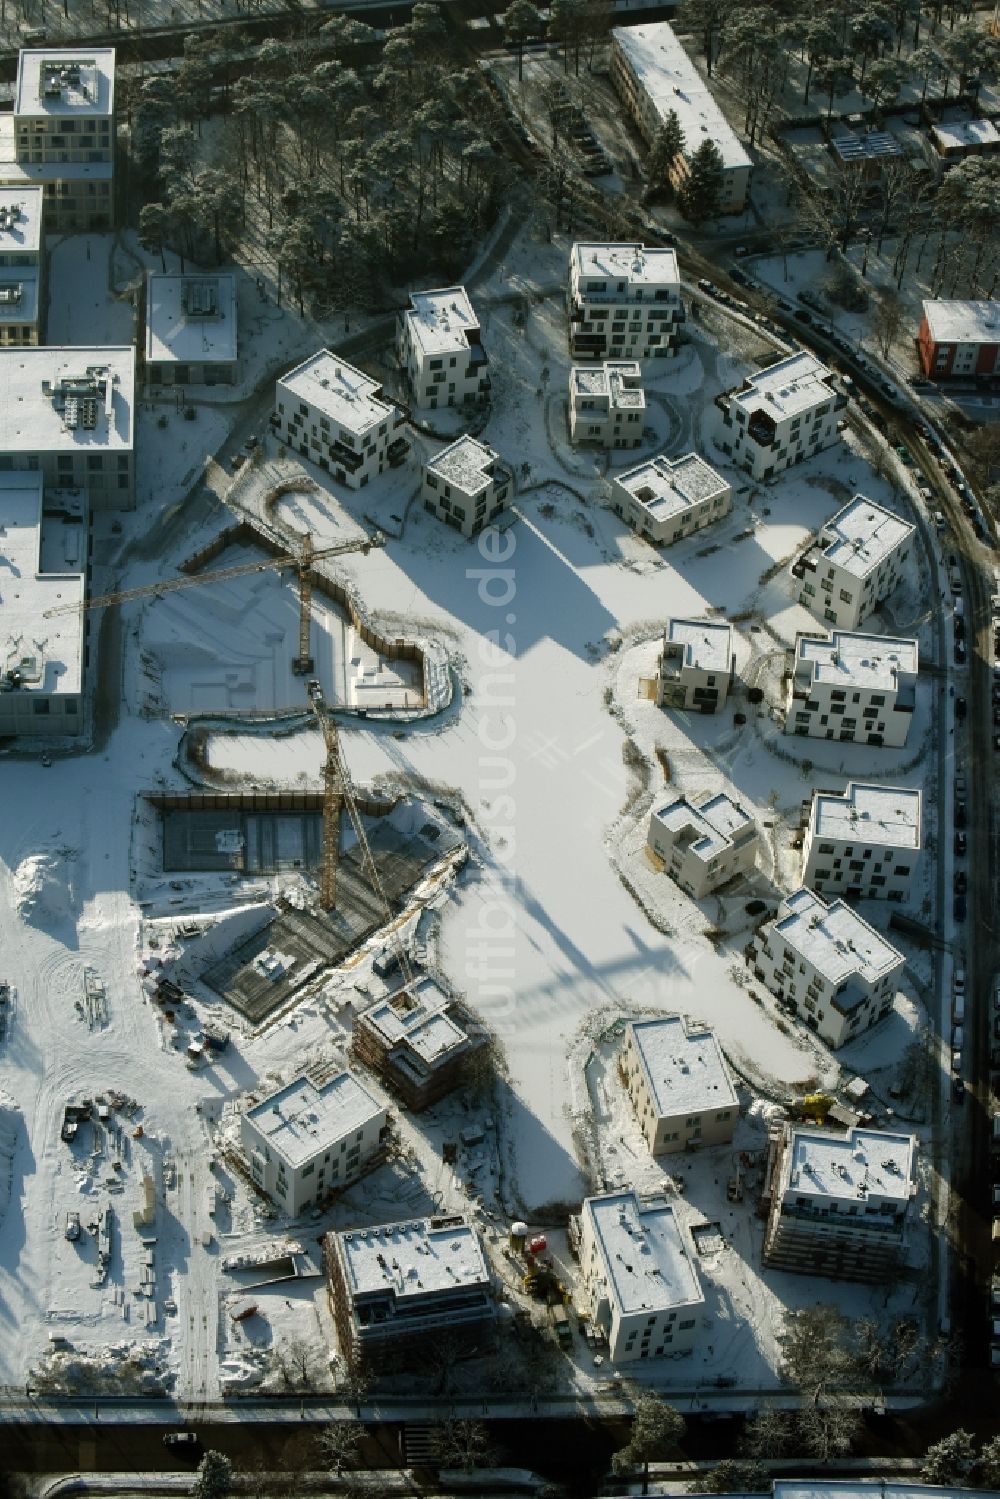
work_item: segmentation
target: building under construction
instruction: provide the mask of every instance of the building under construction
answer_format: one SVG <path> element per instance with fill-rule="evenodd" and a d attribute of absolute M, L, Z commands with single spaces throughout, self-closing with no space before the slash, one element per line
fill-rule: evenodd
<path fill-rule="evenodd" d="M 353 1034 L 353 1052 L 399 1095 L 408 1108 L 419 1112 L 448 1093 L 460 1083 L 475 1052 L 484 1045 L 487 1037 L 461 1002 L 446 995 L 433 979 L 424 974 L 402 989 L 375 1002 L 355 1019 Z"/>

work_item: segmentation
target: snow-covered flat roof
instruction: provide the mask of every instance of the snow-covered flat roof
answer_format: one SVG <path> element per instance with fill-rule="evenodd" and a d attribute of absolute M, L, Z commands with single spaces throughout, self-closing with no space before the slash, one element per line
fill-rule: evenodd
<path fill-rule="evenodd" d="M 60 49 L 47 48 L 22 50 L 19 54 L 14 110 L 15 116 L 77 116 L 110 117 L 114 110 L 115 48 L 95 48 L 82 46 Z"/>
<path fill-rule="evenodd" d="M 738 1099 L 718 1041 L 712 1031 L 701 1027 L 688 1028 L 681 1016 L 666 1016 L 661 1018 L 630 1022 L 628 1027 L 658 1116 L 662 1118 L 711 1109 L 738 1108 Z"/>
<path fill-rule="evenodd" d="M 571 268 L 578 277 L 625 281 L 632 287 L 652 288 L 673 287 L 679 289 L 680 275 L 675 249 L 667 247 L 647 247 L 637 242 L 578 242 L 573 245 L 571 252 Z"/>
<path fill-rule="evenodd" d="M 466 1032 L 445 1012 L 449 1001 L 447 997 L 430 977 L 423 975 L 406 988 L 375 1002 L 360 1017 L 377 1032 L 388 1048 L 404 1042 L 430 1067 L 439 1062 L 449 1053 L 467 1041 Z"/>
<path fill-rule="evenodd" d="M 931 126 L 931 134 L 940 150 L 969 149 L 987 150 L 1000 147 L 1000 133 L 992 120 L 981 118 L 968 120 L 940 121 Z"/>
<path fill-rule="evenodd" d="M 669 621 L 664 633 L 664 643 L 683 646 L 684 652 L 684 665 L 709 672 L 729 672 L 732 656 L 732 628 L 728 623 L 705 620 L 674 618 Z"/>
<path fill-rule="evenodd" d="M 819 544 L 827 561 L 856 577 L 863 578 L 876 568 L 894 551 L 906 542 L 914 531 L 913 525 L 861 494 L 857 495 L 826 523 L 820 533 Z"/>
<path fill-rule="evenodd" d="M 41 474 L 0 473 L 0 680 L 13 670 L 21 671 L 21 692 L 79 694 L 82 684 L 86 550 L 86 503 L 81 492 L 68 492 L 68 504 L 60 504 L 58 491 L 49 498 L 61 511 L 46 524 L 43 512 L 43 482 Z M 74 604 L 80 607 L 45 618 L 48 610 Z"/>
<path fill-rule="evenodd" d="M 361 1129 L 384 1113 L 384 1109 L 353 1073 L 343 1072 L 320 1087 L 303 1074 L 247 1111 L 245 1116 L 268 1141 L 269 1145 L 293 1168 L 306 1163 L 322 1149 Z"/>
<path fill-rule="evenodd" d="M 1000 302 L 996 299 L 962 300 L 938 300 L 923 301 L 923 310 L 931 337 L 935 342 L 956 343 L 1000 343 Z"/>
<path fill-rule="evenodd" d="M 698 1276 L 690 1259 L 673 1208 L 661 1199 L 642 1203 L 634 1190 L 627 1190 L 585 1200 L 581 1211 L 590 1221 L 610 1294 L 623 1316 L 646 1310 L 651 1312 L 702 1303 L 703 1297 Z"/>
<path fill-rule="evenodd" d="M 44 193 L 41 187 L 24 186 L 20 188 L 5 186 L 0 188 L 0 255 L 19 254 L 38 254 L 42 247 L 42 221 Z"/>
<path fill-rule="evenodd" d="M 916 851 L 921 847 L 921 791 L 917 789 L 851 782 L 843 793 L 815 792 L 810 817 L 811 827 L 817 838 L 850 843 L 856 842 Z"/>
<path fill-rule="evenodd" d="M 468 348 L 467 333 L 478 331 L 479 323 L 464 286 L 450 287 L 410 293 L 411 307 L 404 314 L 413 343 L 427 357 L 464 351 Z"/>
<path fill-rule="evenodd" d="M 493 479 L 491 467 L 498 459 L 492 450 L 469 435 L 463 435 L 436 454 L 427 464 L 427 471 L 439 477 L 443 482 L 455 485 L 467 495 L 473 496 L 489 486 Z"/>
<path fill-rule="evenodd" d="M 809 352 L 801 351 L 777 362 L 759 373 L 749 376 L 743 387 L 732 393 L 731 399 L 750 413 L 762 405 L 768 414 L 777 419 L 793 418 L 830 400 L 835 393 L 831 386 L 832 372 Z"/>
<path fill-rule="evenodd" d="M 462 1219 L 421 1219 L 347 1231 L 337 1236 L 346 1270 L 349 1291 L 354 1299 L 390 1291 L 397 1302 L 418 1301 L 431 1294 L 488 1286 L 489 1274 L 479 1236 L 468 1220 Z"/>
<path fill-rule="evenodd" d="M 692 837 L 690 852 L 707 862 L 716 857 L 747 829 L 754 827 L 753 819 L 742 807 L 725 793 L 718 793 L 696 807 L 683 796 L 675 797 L 653 811 L 652 815 L 666 830 L 677 834 L 689 829 Z"/>
<path fill-rule="evenodd" d="M 612 36 L 662 119 L 674 109 L 684 132 L 686 155 L 692 155 L 705 138 L 713 140 L 721 154 L 724 168 L 728 170 L 749 169 L 752 165 L 751 159 L 722 112 L 713 95 L 670 25 L 664 21 L 650 24 L 612 28 Z"/>
<path fill-rule="evenodd" d="M 101 448 L 126 452 L 133 448 L 135 353 L 134 347 L 42 347 L 0 349 L 0 449 L 13 453 L 36 453 Z"/>
<path fill-rule="evenodd" d="M 0 267 L 0 324 L 28 325 L 37 322 L 39 313 L 39 288 L 37 276 L 31 266 L 25 269 Z"/>
<path fill-rule="evenodd" d="M 330 351 L 323 348 L 277 381 L 277 390 L 305 402 L 353 434 L 360 435 L 394 416 L 396 408 L 380 398 L 381 387 L 379 383 Z"/>
<path fill-rule="evenodd" d="M 840 899 L 828 904 L 813 891 L 803 887 L 783 899 L 775 925 L 776 932 L 818 972 L 832 983 L 839 984 L 856 975 L 871 985 L 903 964 L 902 955 L 855 911 Z"/>
<path fill-rule="evenodd" d="M 179 361 L 185 363 L 233 363 L 237 356 L 237 296 L 235 275 L 228 273 L 208 275 L 175 274 L 152 271 L 147 275 L 146 360 L 151 363 Z"/>
<path fill-rule="evenodd" d="M 571 370 L 571 388 L 574 397 L 600 396 L 609 399 L 610 409 L 645 409 L 645 396 L 640 384 L 641 376 L 640 364 L 634 361 L 607 361 L 597 366 L 574 366 Z"/>
<path fill-rule="evenodd" d="M 797 1196 L 828 1198 L 862 1202 L 875 1198 L 905 1206 L 914 1194 L 916 1138 L 911 1135 L 855 1127 L 848 1135 L 837 1136 L 824 1129 L 792 1128 L 782 1170 L 783 1191 L 790 1186 Z"/>
<path fill-rule="evenodd" d="M 728 491 L 730 486 L 724 478 L 696 453 L 691 453 L 673 460 L 656 457 L 616 476 L 616 481 L 657 520 L 665 520 Z"/>
<path fill-rule="evenodd" d="M 917 640 L 834 630 L 829 639 L 799 634 L 796 640 L 796 668 L 801 665 L 810 667 L 812 679 L 816 682 L 844 688 L 865 688 L 876 691 L 895 691 L 900 683 L 900 676 L 915 676 L 918 671 L 919 653 Z"/>

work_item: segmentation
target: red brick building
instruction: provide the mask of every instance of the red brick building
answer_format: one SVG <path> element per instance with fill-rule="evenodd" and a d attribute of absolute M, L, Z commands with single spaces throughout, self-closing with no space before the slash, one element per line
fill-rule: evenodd
<path fill-rule="evenodd" d="M 967 378 L 988 378 L 1000 374 L 1000 300 L 943 300 L 925 301 L 918 337 L 918 347 L 923 373 L 932 379 Z"/>

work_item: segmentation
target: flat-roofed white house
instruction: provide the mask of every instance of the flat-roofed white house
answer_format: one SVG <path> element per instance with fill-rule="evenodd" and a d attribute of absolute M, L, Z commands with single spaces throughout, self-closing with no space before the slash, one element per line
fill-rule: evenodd
<path fill-rule="evenodd" d="M 497 1315 L 487 1260 L 476 1227 L 462 1215 L 442 1215 L 327 1234 L 322 1244 L 340 1350 L 349 1367 L 365 1366 L 377 1370 L 416 1360 L 436 1341 L 446 1339 L 457 1348 L 479 1346 L 490 1334 Z"/>
<path fill-rule="evenodd" d="M 902 955 L 849 905 L 839 899 L 827 904 L 820 895 L 804 887 L 783 898 L 774 921 L 760 929 L 746 951 L 755 976 L 798 1014 L 801 1019 L 834 1049 L 857 1037 L 890 1012 L 900 975 L 906 963 Z"/>
<path fill-rule="evenodd" d="M 698 1146 L 710 1146 L 731 1142 L 739 1116 L 739 1102 L 731 1076 L 715 1034 L 703 1026 L 689 1026 L 681 1016 L 667 1016 L 627 1023 L 621 1061 L 627 1091 L 652 1155 L 675 1153 Z"/>
<path fill-rule="evenodd" d="M 569 322 L 570 354 L 575 359 L 602 360 L 607 358 L 637 360 L 668 357 L 676 351 L 679 328 L 685 317 L 676 252 L 671 248 L 651 248 L 638 243 L 574 243 L 570 257 Z"/>
<path fill-rule="evenodd" d="M 397 357 L 408 378 L 416 408 L 433 408 L 468 405 L 485 399 L 490 389 L 488 358 L 482 342 L 480 325 L 464 286 L 451 287 L 410 293 L 411 306 L 400 315 L 397 330 Z"/>
<path fill-rule="evenodd" d="M 907 1232 L 917 1188 L 915 1135 L 857 1127 L 845 1135 L 785 1123 L 772 1134 L 765 1174 L 764 1204 L 768 1209 L 763 1258 L 767 1266 L 832 1279 L 885 1282 L 905 1259 Z"/>
<path fill-rule="evenodd" d="M 835 629 L 828 638 L 799 632 L 790 659 L 785 690 L 785 732 L 807 737 L 862 743 L 878 747 L 902 747 L 906 742 L 915 707 L 919 660 L 918 641 Z"/>
<path fill-rule="evenodd" d="M 0 346 L 36 346 L 41 342 L 44 319 L 44 197 L 41 187 L 0 187 Z"/>
<path fill-rule="evenodd" d="M 758 481 L 764 481 L 841 440 L 840 414 L 847 405 L 847 396 L 836 386 L 834 374 L 810 353 L 803 351 L 781 360 L 759 373 L 748 377 L 740 387 L 715 397 L 723 419 L 718 445 Z"/>
<path fill-rule="evenodd" d="M 382 399 L 380 383 L 324 348 L 278 379 L 272 424 L 278 440 L 331 475 L 336 481 L 358 489 L 405 456 L 407 442 L 400 432 L 404 419 L 398 408 Z"/>
<path fill-rule="evenodd" d="M 421 494 L 424 508 L 468 538 L 494 522 L 510 506 L 513 496 L 513 475 L 495 452 L 485 444 L 469 435 L 463 435 L 445 447 L 425 464 Z"/>
<path fill-rule="evenodd" d="M 747 205 L 753 163 L 685 49 L 668 22 L 613 27 L 610 71 L 612 80 L 648 146 L 671 110 L 676 113 L 684 134 L 684 148 L 669 170 L 675 188 L 687 176 L 694 151 L 707 139 L 713 140 L 722 158 L 721 212 L 738 214 Z"/>
<path fill-rule="evenodd" d="M 590 366 L 572 365 L 569 378 L 569 420 L 571 441 L 577 445 L 590 445 L 619 449 L 638 446 L 642 439 L 646 405 L 641 383 L 641 367 L 637 361 L 621 360 Z"/>
<path fill-rule="evenodd" d="M 848 630 L 856 629 L 897 587 L 912 551 L 915 526 L 859 493 L 825 524 L 814 541 L 792 567 L 792 574 L 802 582 L 798 601 L 823 620 Z"/>
<path fill-rule="evenodd" d="M 918 347 L 924 373 L 934 379 L 963 378 L 991 378 L 1000 372 L 1000 300 L 992 298 L 973 300 L 927 300 L 922 303 L 923 313 L 918 334 Z"/>
<path fill-rule="evenodd" d="M 346 1070 L 319 1087 L 305 1073 L 243 1112 L 240 1133 L 254 1183 L 283 1211 L 294 1217 L 354 1181 L 381 1156 L 387 1128 L 387 1112 L 356 1076 Z"/>
<path fill-rule="evenodd" d="M 665 628 L 656 684 L 656 700 L 659 706 L 695 710 L 705 713 L 715 713 L 725 705 L 735 672 L 732 626 L 723 621 L 671 618 Z"/>
<path fill-rule="evenodd" d="M 691 535 L 728 514 L 732 504 L 732 489 L 728 482 L 699 455 L 692 453 L 673 459 L 655 457 L 611 478 L 612 509 L 634 529 L 655 545 L 667 545 Z"/>
<path fill-rule="evenodd" d="M 584 1200 L 579 1219 L 581 1297 L 593 1325 L 607 1337 L 609 1359 L 615 1364 L 693 1352 L 697 1343 L 704 1298 L 693 1255 L 672 1207 L 661 1198 L 643 1199 L 632 1188 Z"/>
<path fill-rule="evenodd" d="M 83 726 L 83 675 L 86 616 L 84 610 L 88 541 L 86 495 L 81 491 L 51 491 L 44 499 L 42 474 L 2 472 L 0 476 L 0 737 L 59 737 L 79 734 Z"/>
<path fill-rule="evenodd" d="M 920 789 L 851 782 L 843 793 L 814 791 L 803 847 L 803 883 L 823 895 L 843 894 L 851 898 L 878 898 L 900 903 L 910 897 L 922 846 Z"/>
<path fill-rule="evenodd" d="M 81 47 L 24 49 L 19 54 L 13 114 L 0 118 L 0 184 L 20 189 L 29 186 L 39 187 L 45 196 L 47 233 L 61 233 L 111 229 L 114 219 L 115 91 L 115 49 Z"/>
<path fill-rule="evenodd" d="M 145 382 L 173 386 L 231 384 L 237 381 L 237 287 L 234 273 L 205 274 L 149 272 L 146 281 Z"/>
<path fill-rule="evenodd" d="M 1000 151 L 1000 132 L 992 120 L 985 118 L 943 119 L 931 125 L 929 131 L 930 140 L 947 165 L 970 155 L 985 155 Z"/>
<path fill-rule="evenodd" d="M 8 469 L 15 472 L 39 471 L 49 488 L 85 490 L 90 510 L 131 509 L 134 499 L 135 347 L 0 347 L 0 449 Z"/>
<path fill-rule="evenodd" d="M 682 889 L 698 901 L 733 878 L 752 874 L 755 868 L 759 835 L 756 823 L 746 810 L 726 794 L 719 792 L 694 805 L 685 796 L 676 796 L 654 805 L 650 815 L 647 848 Z"/>

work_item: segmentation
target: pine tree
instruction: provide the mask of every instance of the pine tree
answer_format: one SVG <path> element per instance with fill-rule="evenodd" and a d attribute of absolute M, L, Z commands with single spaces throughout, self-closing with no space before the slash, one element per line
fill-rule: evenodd
<path fill-rule="evenodd" d="M 967 1430 L 960 1428 L 928 1448 L 920 1474 L 921 1482 L 931 1485 L 966 1486 L 977 1461 L 973 1438 Z"/>
<path fill-rule="evenodd" d="M 541 36 L 544 29 L 544 23 L 537 7 L 528 0 L 511 0 L 511 3 L 501 17 L 506 42 L 516 48 L 518 61 L 518 76 L 519 82 L 523 80 L 523 61 L 524 47 L 528 41 Z"/>
<path fill-rule="evenodd" d="M 693 223 L 699 224 L 718 215 L 721 202 L 724 170 L 721 153 L 715 143 L 709 139 L 701 144 L 690 160 L 688 173 L 680 188 L 678 195 L 678 204 L 684 217 Z"/>
<path fill-rule="evenodd" d="M 654 135 L 646 162 L 647 192 L 649 196 L 662 192 L 669 195 L 672 191 L 670 170 L 678 155 L 683 152 L 685 145 L 685 136 L 676 112 L 671 109 Z"/>
<path fill-rule="evenodd" d="M 207 1450 L 199 1465 L 194 1485 L 191 1491 L 192 1499 L 224 1499 L 230 1490 L 232 1474 L 232 1466 L 229 1458 L 214 1450 Z"/>
<path fill-rule="evenodd" d="M 649 1463 L 677 1446 L 685 1432 L 685 1421 L 676 1409 L 654 1393 L 642 1393 L 635 1401 L 630 1438 L 627 1444 L 612 1455 L 612 1469 L 616 1475 L 628 1474 L 637 1467 L 642 1467 L 642 1493 L 647 1494 Z"/>

